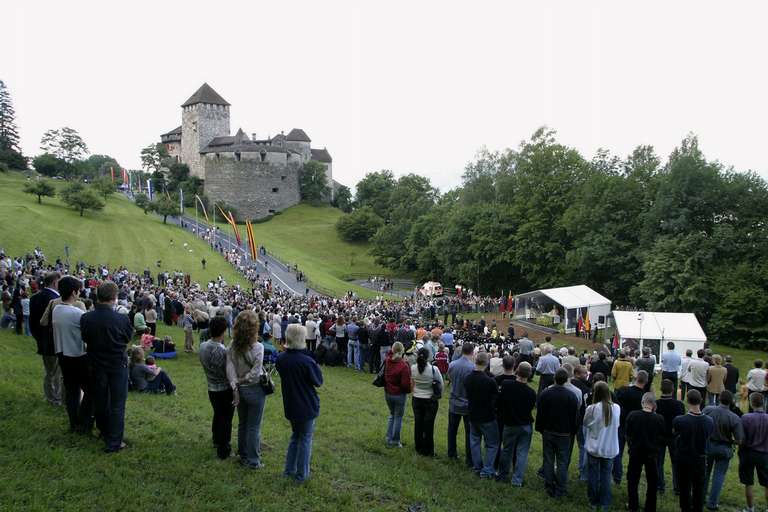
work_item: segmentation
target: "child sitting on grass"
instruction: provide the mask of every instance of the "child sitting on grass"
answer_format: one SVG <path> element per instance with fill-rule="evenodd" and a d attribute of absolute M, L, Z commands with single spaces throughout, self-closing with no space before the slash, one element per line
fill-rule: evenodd
<path fill-rule="evenodd" d="M 176 389 L 170 378 L 163 369 L 153 364 L 150 366 L 145 361 L 143 348 L 135 347 L 131 353 L 129 370 L 133 388 L 141 392 L 158 393 L 163 391 L 168 395 L 174 394 Z"/>

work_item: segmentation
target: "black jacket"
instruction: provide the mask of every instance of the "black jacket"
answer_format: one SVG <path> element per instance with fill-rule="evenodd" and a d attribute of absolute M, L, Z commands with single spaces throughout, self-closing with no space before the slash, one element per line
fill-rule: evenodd
<path fill-rule="evenodd" d="M 83 314 L 80 319 L 82 338 L 87 347 L 86 351 L 94 368 L 105 370 L 115 370 L 120 368 L 127 367 L 127 357 L 126 350 L 131 340 L 133 333 L 133 328 L 128 316 L 115 312 L 111 305 L 97 304 L 94 310 Z"/>
<path fill-rule="evenodd" d="M 40 325 L 40 321 L 50 301 L 60 296 L 49 289 L 45 288 L 30 297 L 30 316 L 29 321 L 31 333 L 35 339 L 37 344 L 37 354 L 47 356 L 55 356 L 55 351 L 51 326 L 50 324 L 46 327 Z"/>
<path fill-rule="evenodd" d="M 578 427 L 579 402 L 574 394 L 568 389 L 561 385 L 553 385 L 545 390 L 539 395 L 537 403 L 537 412 L 535 426 L 536 431 L 543 433 L 545 432 L 562 435 L 574 435 Z"/>

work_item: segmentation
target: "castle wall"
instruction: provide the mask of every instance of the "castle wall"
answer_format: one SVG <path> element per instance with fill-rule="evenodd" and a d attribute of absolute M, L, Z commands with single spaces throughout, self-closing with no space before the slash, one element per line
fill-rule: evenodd
<path fill-rule="evenodd" d="M 300 200 L 299 173 L 301 167 L 299 163 L 283 164 L 259 161 L 258 153 L 243 153 L 239 161 L 230 154 L 221 153 L 218 157 L 214 154 L 206 154 L 202 160 L 204 171 L 204 192 L 213 202 L 222 201 L 236 208 L 240 219 L 259 219 L 297 204 Z"/>
<path fill-rule="evenodd" d="M 200 103 L 182 108 L 182 130 L 181 161 L 189 166 L 191 176 L 204 178 L 205 173 L 200 150 L 208 144 L 214 137 L 230 135 L 230 115 L 228 106 Z"/>
<path fill-rule="evenodd" d="M 171 142 L 169 143 L 165 143 L 166 150 L 167 150 L 170 157 L 175 158 L 177 163 L 181 157 L 181 142 Z"/>

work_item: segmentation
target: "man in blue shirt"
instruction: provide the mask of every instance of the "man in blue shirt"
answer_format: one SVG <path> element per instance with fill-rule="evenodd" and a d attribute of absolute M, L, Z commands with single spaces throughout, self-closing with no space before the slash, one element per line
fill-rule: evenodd
<path fill-rule="evenodd" d="M 549 343 L 541 345 L 542 356 L 540 357 L 536 367 L 536 371 L 541 377 L 539 381 L 538 393 L 541 393 L 545 389 L 554 383 L 554 376 L 556 372 L 560 367 L 560 362 L 558 358 L 552 354 L 553 347 Z"/>
<path fill-rule="evenodd" d="M 462 347 L 462 357 L 450 363 L 447 376 L 451 384 L 451 392 L 449 402 L 448 445 L 448 457 L 452 459 L 458 459 L 456 437 L 458 433 L 459 424 L 463 421 L 465 433 L 465 461 L 468 467 L 473 467 L 470 440 L 469 407 L 467 395 L 464 383 L 466 377 L 474 371 L 474 345 L 466 342 Z"/>
<path fill-rule="evenodd" d="M 672 342 L 667 342 L 667 351 L 661 355 L 662 380 L 667 379 L 673 382 L 674 386 L 673 396 L 677 396 L 678 378 L 682 363 L 681 357 L 675 350 L 675 344 Z"/>
<path fill-rule="evenodd" d="M 353 317 L 347 325 L 348 342 L 347 361 L 347 367 L 351 368 L 354 366 L 358 371 L 362 371 L 362 362 L 358 335 L 359 327 L 357 324 L 357 318 Z"/>

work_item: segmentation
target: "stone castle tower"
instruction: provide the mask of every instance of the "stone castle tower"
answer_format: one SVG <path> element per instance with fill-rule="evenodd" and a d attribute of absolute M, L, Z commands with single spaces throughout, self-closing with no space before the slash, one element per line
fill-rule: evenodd
<path fill-rule="evenodd" d="M 181 155 L 181 161 L 188 165 L 191 175 L 204 179 L 204 167 L 202 161 L 201 152 L 215 137 L 230 136 L 230 104 L 211 88 L 208 84 L 204 83 L 182 106 Z"/>
<path fill-rule="evenodd" d="M 267 217 L 301 202 L 300 177 L 305 162 L 314 161 L 323 165 L 330 190 L 328 200 L 332 200 L 337 186 L 332 175 L 332 158 L 326 148 L 312 148 L 309 136 L 301 128 L 294 128 L 289 133 L 263 139 L 249 138 L 241 128 L 235 135 L 230 135 L 230 104 L 205 82 L 182 106 L 182 125 L 162 135 L 161 140 L 170 156 L 189 167 L 191 175 L 204 180 L 204 193 L 211 201 L 221 201 L 235 209 L 240 219 L 258 219 Z"/>

